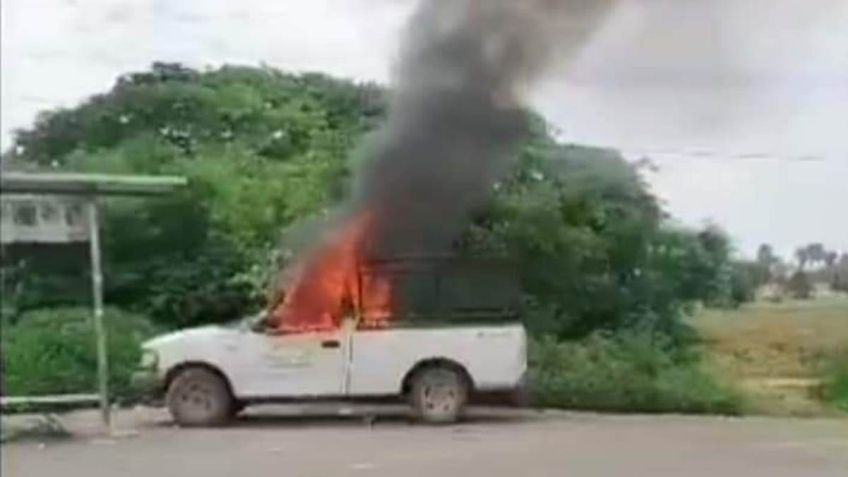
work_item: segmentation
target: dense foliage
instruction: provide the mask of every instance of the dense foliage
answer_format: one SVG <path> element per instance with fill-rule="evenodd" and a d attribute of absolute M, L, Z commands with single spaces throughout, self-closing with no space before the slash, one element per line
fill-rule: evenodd
<path fill-rule="evenodd" d="M 792 274 L 786 284 L 786 288 L 792 298 L 800 300 L 806 300 L 812 298 L 813 292 L 813 285 L 806 272 L 799 270 Z"/>
<path fill-rule="evenodd" d="M 108 93 L 96 96 L 76 108 L 46 113 L 32 129 L 17 132 L 15 144 L 3 161 L 14 167 L 48 167 L 63 170 L 150 174 L 179 174 L 189 176 L 192 186 L 176 197 L 151 201 L 109 201 L 104 240 L 107 257 L 107 298 L 112 304 L 146 313 L 170 327 L 231 319 L 262 304 L 269 279 L 280 259 L 279 235 L 286 227 L 324 215 L 346 195 L 354 147 L 386 114 L 387 94 L 379 88 L 315 75 L 289 75 L 270 69 L 228 67 L 201 72 L 170 64 L 157 64 L 148 72 L 123 76 Z M 475 217 L 461 243 L 467 253 L 509 255 L 518 263 L 529 305 L 528 322 L 533 329 L 566 337 L 584 336 L 598 329 L 640 328 L 670 332 L 681 331 L 680 316 L 696 301 L 717 300 L 729 293 L 733 280 L 727 239 L 717 230 L 692 231 L 670 225 L 661 208 L 641 180 L 639 168 L 612 151 L 556 144 L 542 120 L 533 116 L 531 135 L 518 153 L 511 174 L 498 185 L 493 203 Z M 56 268 L 54 260 L 35 260 L 26 254 L 7 253 L 3 262 L 13 278 L 4 285 L 18 311 L 57 301 L 57 284 L 62 274 L 77 284 L 86 262 Z"/>
<path fill-rule="evenodd" d="M 534 342 L 531 348 L 531 389 L 534 401 L 538 406 L 620 412 L 670 412 L 736 414 L 742 411 L 744 401 L 739 394 L 727 386 L 720 384 L 704 366 L 696 352 L 678 347 L 661 335 L 626 332 L 613 335 L 595 334 L 580 342 L 557 342 L 547 339 Z"/>
<path fill-rule="evenodd" d="M 384 93 L 376 87 L 357 85 L 319 75 L 293 76 L 266 69 L 228 67 L 202 74 L 176 65 L 159 64 L 149 72 L 124 76 L 108 94 L 94 97 L 77 108 L 44 114 L 32 130 L 20 131 L 5 162 L 13 167 L 49 167 L 62 170 L 147 174 L 178 174 L 190 177 L 192 187 L 176 197 L 156 200 L 112 200 L 108 204 L 104 235 L 108 302 L 141 311 L 172 327 L 230 319 L 261 303 L 281 230 L 295 220 L 320 213 L 342 197 L 349 166 L 346 159 L 358 140 L 384 114 Z M 56 289 L 79 283 L 79 275 L 87 269 L 85 260 L 56 269 L 51 259 L 35 260 L 32 253 L 9 249 L 3 264 L 10 271 L 4 296 L 11 298 L 19 309 L 54 301 Z M 86 294 L 76 293 L 77 301 L 86 301 Z"/>
<path fill-rule="evenodd" d="M 825 374 L 825 399 L 832 403 L 836 407 L 844 411 L 848 412 L 848 348 L 844 348 L 841 352 L 835 353 L 826 367 Z"/>
<path fill-rule="evenodd" d="M 697 232 L 669 225 L 659 205 L 642 181 L 637 167 L 626 162 L 614 151 L 556 144 L 541 134 L 524 148 L 511 175 L 499 185 L 493 204 L 476 219 L 465 236 L 465 245 L 474 253 L 499 253 L 512 257 L 519 265 L 530 306 L 528 318 L 533 329 L 566 337 L 580 337 L 599 329 L 639 328 L 678 335 L 682 330 L 679 318 L 694 302 L 717 300 L 730 291 L 729 244 L 723 233 L 712 228 Z"/>
<path fill-rule="evenodd" d="M 3 354 L 2 395 L 21 396 L 90 393 L 97 391 L 95 339 L 89 310 L 85 308 L 54 308 L 25 313 L 16 322 L 3 322 L 2 345 Z M 113 394 L 122 397 L 130 397 L 132 393 L 131 374 L 140 360 L 140 343 L 154 335 L 156 331 L 146 318 L 112 309 L 107 309 L 104 318 L 109 330 L 108 345 L 110 364 L 110 384 Z"/>

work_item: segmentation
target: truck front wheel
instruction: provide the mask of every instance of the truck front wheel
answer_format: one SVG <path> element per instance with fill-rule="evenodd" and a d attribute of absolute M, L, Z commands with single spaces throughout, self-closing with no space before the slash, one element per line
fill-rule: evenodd
<path fill-rule="evenodd" d="M 225 424 L 233 414 L 234 404 L 233 397 L 225 380 L 214 372 L 201 367 L 191 367 L 181 371 L 171 382 L 168 388 L 166 400 L 170 412 L 175 422 L 182 427 L 198 427 L 217 426 Z"/>
<path fill-rule="evenodd" d="M 412 406 L 417 418 L 427 423 L 434 424 L 444 424 L 456 422 L 462 414 L 468 398 L 469 388 L 466 378 L 460 371 L 446 366 L 430 366 L 420 370 L 413 376 L 410 390 L 411 394 L 410 398 Z"/>

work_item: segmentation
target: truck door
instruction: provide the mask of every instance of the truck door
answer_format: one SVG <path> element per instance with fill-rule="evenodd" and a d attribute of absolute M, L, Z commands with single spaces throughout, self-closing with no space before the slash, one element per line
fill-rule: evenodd
<path fill-rule="evenodd" d="M 345 375 L 347 371 L 350 332 L 346 328 L 330 332 L 278 335 L 260 332 L 252 333 L 241 347 L 240 374 L 242 381 L 236 387 L 241 389 L 240 395 L 262 397 L 330 397 L 345 395 Z"/>

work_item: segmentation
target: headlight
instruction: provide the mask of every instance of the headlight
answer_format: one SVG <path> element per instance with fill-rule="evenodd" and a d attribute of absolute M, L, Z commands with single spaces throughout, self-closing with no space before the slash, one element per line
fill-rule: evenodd
<path fill-rule="evenodd" d="M 149 350 L 143 350 L 140 366 L 145 369 L 153 369 L 157 367 L 158 363 L 158 356 L 156 352 L 148 349 Z"/>

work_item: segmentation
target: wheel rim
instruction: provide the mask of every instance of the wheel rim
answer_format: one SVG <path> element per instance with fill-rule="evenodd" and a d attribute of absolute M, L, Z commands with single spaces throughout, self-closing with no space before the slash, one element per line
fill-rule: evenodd
<path fill-rule="evenodd" d="M 457 377 L 451 372 L 444 371 L 442 372 L 434 372 L 425 379 L 421 388 L 421 404 L 424 412 L 429 416 L 436 418 L 445 418 L 452 417 L 456 412 L 462 399 L 461 385 L 458 381 Z"/>
<path fill-rule="evenodd" d="M 181 415 L 191 421 L 198 420 L 202 420 L 214 412 L 215 404 L 212 394 L 208 388 L 198 383 L 191 383 L 183 389 L 177 394 L 176 399 Z"/>

